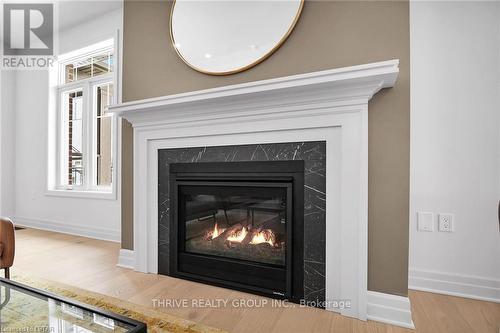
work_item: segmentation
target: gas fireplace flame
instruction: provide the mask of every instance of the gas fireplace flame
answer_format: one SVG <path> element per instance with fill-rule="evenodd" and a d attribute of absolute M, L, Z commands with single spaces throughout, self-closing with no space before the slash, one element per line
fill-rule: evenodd
<path fill-rule="evenodd" d="M 276 234 L 270 229 L 250 229 L 245 226 L 239 227 L 235 225 L 236 229 L 232 230 L 234 227 L 229 228 L 224 228 L 220 227 L 217 223 L 215 223 L 213 229 L 207 233 L 206 239 L 213 240 L 217 238 L 224 239 L 229 242 L 234 243 L 247 243 L 252 245 L 256 245 L 266 243 L 273 247 L 279 246 L 277 240 Z M 249 242 L 248 240 L 244 241 L 248 235 Z"/>
<path fill-rule="evenodd" d="M 234 233 L 227 237 L 227 241 L 241 243 L 245 238 L 248 232 L 247 228 L 245 227 L 243 227 L 243 228 L 234 232 Z"/>
<path fill-rule="evenodd" d="M 223 228 L 219 228 L 217 223 L 215 223 L 214 228 L 210 235 L 210 239 L 214 239 L 220 236 L 226 229 Z"/>
<path fill-rule="evenodd" d="M 257 245 L 255 244 L 267 243 L 273 247 L 275 246 L 276 242 L 276 237 L 273 231 L 269 229 L 265 229 L 265 230 L 260 231 L 253 236 L 251 242 L 250 240 L 250 244 Z"/>

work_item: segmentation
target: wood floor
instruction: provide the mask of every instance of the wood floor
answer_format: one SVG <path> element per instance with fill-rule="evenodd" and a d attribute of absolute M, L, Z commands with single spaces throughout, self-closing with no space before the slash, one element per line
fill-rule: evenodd
<path fill-rule="evenodd" d="M 16 259 L 12 272 L 25 273 L 71 285 L 143 305 L 153 307 L 153 299 L 249 299 L 262 300 L 263 298 L 247 294 L 158 275 L 138 273 L 116 266 L 119 247 L 117 243 L 96 240 L 75 236 L 29 229 L 16 231 Z M 156 309 L 211 326 L 234 332 L 304 333 L 309 332 L 396 333 L 401 332 L 436 333 L 453 332 L 500 333 L 500 304 L 472 300 L 423 292 L 410 291 L 413 319 L 416 327 L 415 331 L 370 321 L 364 322 L 344 317 L 324 310 L 309 308 L 279 308 L 268 306 L 261 308 L 236 308 L 232 307 L 220 308 L 160 307 Z"/>

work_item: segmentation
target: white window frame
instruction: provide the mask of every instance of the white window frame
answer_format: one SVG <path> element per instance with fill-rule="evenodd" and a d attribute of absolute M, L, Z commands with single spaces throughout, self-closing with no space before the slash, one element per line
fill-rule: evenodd
<path fill-rule="evenodd" d="M 109 83 L 113 85 L 113 103 L 117 103 L 119 90 L 118 83 L 118 49 L 115 37 L 66 54 L 58 57 L 56 66 L 54 68 L 57 72 L 53 77 L 57 77 L 57 84 L 53 85 L 51 89 L 54 97 L 55 113 L 53 124 L 50 128 L 54 129 L 55 146 L 53 150 L 54 154 L 51 158 L 55 159 L 52 170 L 53 174 L 49 176 L 47 195 L 117 200 L 117 178 L 118 126 L 118 118 L 111 114 L 111 166 L 111 186 L 97 185 L 96 171 L 97 167 L 95 150 L 97 137 L 96 128 L 96 100 L 95 91 L 97 86 Z M 62 176 L 68 174 L 62 170 L 67 169 L 67 160 L 63 149 L 68 149 L 63 147 L 64 141 L 62 137 L 65 114 L 61 103 L 63 94 L 78 90 L 83 90 L 84 105 L 82 125 L 83 139 L 82 145 L 84 176 L 83 186 L 67 186 Z M 103 53 L 109 51 L 113 51 L 113 72 L 65 84 L 65 65 L 78 59 L 80 59 Z"/>

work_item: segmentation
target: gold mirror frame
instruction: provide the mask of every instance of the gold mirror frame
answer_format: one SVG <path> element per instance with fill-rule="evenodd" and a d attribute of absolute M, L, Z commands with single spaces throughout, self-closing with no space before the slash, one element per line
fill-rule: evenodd
<path fill-rule="evenodd" d="M 177 54 L 183 62 L 191 68 L 201 73 L 209 75 L 220 76 L 229 75 L 242 72 L 255 66 L 262 62 L 272 55 L 278 48 L 282 46 L 291 33 L 295 27 L 299 19 L 303 9 L 305 0 L 300 0 L 300 4 L 296 14 L 290 26 L 285 34 L 277 44 L 269 51 L 254 62 L 237 69 L 229 71 L 223 72 L 212 72 L 201 69 L 196 67 L 191 64 L 183 57 L 175 46 L 176 44 L 175 39 L 173 35 L 173 29 L 172 22 L 174 10 L 175 8 L 176 0 L 173 0 L 171 9 L 170 14 L 170 21 L 169 23 L 170 35 L 172 46 Z"/>

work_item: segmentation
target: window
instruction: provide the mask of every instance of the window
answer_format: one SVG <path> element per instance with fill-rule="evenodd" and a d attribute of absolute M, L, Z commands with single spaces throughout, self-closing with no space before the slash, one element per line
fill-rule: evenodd
<path fill-rule="evenodd" d="M 95 95 L 97 99 L 96 104 L 95 122 L 96 126 L 96 156 L 95 154 L 96 184 L 99 186 L 110 186 L 112 181 L 111 177 L 112 167 L 111 149 L 112 135 L 112 116 L 106 112 L 108 106 L 112 103 L 113 95 L 113 85 L 110 83 L 106 83 L 95 87 Z"/>
<path fill-rule="evenodd" d="M 115 119 L 112 114 L 108 113 L 108 106 L 114 103 L 115 93 L 115 68 L 113 40 L 86 48 L 81 52 L 76 51 L 68 55 L 61 55 L 58 62 L 57 109 L 57 170 L 55 190 L 67 190 L 112 192 L 115 132 L 116 128 Z"/>
<path fill-rule="evenodd" d="M 102 53 L 87 57 L 77 59 L 71 62 L 64 65 L 64 83 L 68 83 L 89 78 L 107 74 L 112 72 L 113 66 L 113 51 L 104 51 Z"/>
<path fill-rule="evenodd" d="M 67 150 L 68 158 L 67 162 L 68 174 L 67 184 L 79 186 L 83 185 L 83 103 L 83 94 L 82 90 L 75 90 L 77 91 L 63 93 L 64 112 L 65 118 L 63 130 L 64 130 L 64 138 L 66 141 L 64 145 Z"/>

